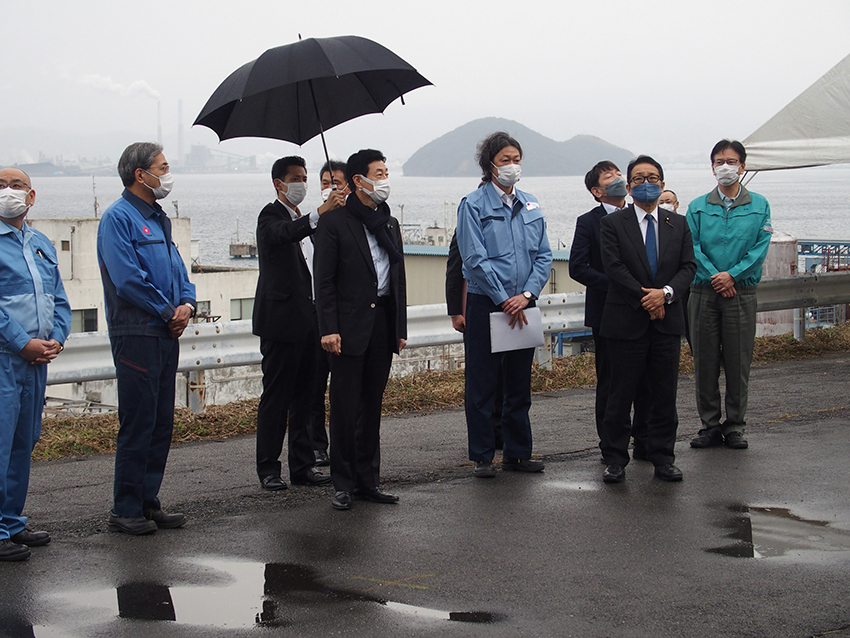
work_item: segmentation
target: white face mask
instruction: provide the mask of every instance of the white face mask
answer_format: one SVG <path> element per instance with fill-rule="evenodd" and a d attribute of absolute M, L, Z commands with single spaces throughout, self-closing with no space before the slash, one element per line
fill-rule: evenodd
<path fill-rule="evenodd" d="M 358 189 L 368 194 L 374 202 L 380 205 L 386 201 L 390 194 L 390 183 L 388 179 L 372 181 L 361 174 L 361 177 L 364 181 L 373 186 L 374 191 L 369 191 L 363 188 Z"/>
<path fill-rule="evenodd" d="M 27 212 L 29 207 L 26 203 L 26 199 L 29 191 L 23 190 L 18 190 L 8 187 L 0 190 L 0 217 L 7 219 L 12 219 L 20 216 Z"/>
<path fill-rule="evenodd" d="M 323 189 L 321 192 L 321 198 L 323 202 L 326 202 L 330 195 L 333 190 L 332 188 L 326 188 L 328 189 Z"/>
<path fill-rule="evenodd" d="M 307 192 L 307 182 L 291 182 L 287 183 L 281 182 L 286 188 L 286 192 L 281 191 L 285 197 L 292 206 L 296 207 L 305 199 Z"/>
<path fill-rule="evenodd" d="M 145 172 L 160 181 L 160 186 L 155 188 L 145 184 L 149 189 L 151 189 L 156 199 L 162 199 L 168 196 L 173 187 L 174 179 L 170 172 L 160 176 L 154 175 L 147 170 L 141 169 Z"/>
<path fill-rule="evenodd" d="M 497 167 L 493 164 L 498 173 L 496 177 L 497 181 L 504 186 L 509 188 L 516 184 L 521 179 L 521 165 L 517 164 L 509 164 Z"/>
<path fill-rule="evenodd" d="M 668 203 L 661 203 L 663 204 L 659 204 L 659 209 L 660 208 L 671 213 L 675 212 L 674 204 Z"/>
<path fill-rule="evenodd" d="M 731 166 L 726 164 L 714 168 L 715 176 L 719 184 L 723 186 L 730 186 L 739 180 L 738 172 L 739 166 Z"/>

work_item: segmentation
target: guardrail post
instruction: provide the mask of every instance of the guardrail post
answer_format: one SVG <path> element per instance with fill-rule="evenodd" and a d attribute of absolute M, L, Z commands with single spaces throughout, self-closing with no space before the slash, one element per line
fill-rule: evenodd
<path fill-rule="evenodd" d="M 187 384 L 188 392 L 188 405 L 192 413 L 197 414 L 205 411 L 206 388 L 205 379 L 205 375 L 203 370 L 193 370 L 188 373 L 188 380 Z"/>
<path fill-rule="evenodd" d="M 805 340 L 806 314 L 806 308 L 796 308 L 794 311 L 794 320 L 793 335 L 794 339 L 801 342 Z"/>
<path fill-rule="evenodd" d="M 552 335 L 546 334 L 544 337 L 544 344 L 536 348 L 536 356 L 540 369 L 547 370 L 552 370 L 553 364 L 553 340 Z"/>

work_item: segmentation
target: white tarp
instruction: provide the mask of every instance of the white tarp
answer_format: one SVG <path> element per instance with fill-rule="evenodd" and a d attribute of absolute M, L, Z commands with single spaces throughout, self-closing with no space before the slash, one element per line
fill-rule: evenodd
<path fill-rule="evenodd" d="M 848 55 L 774 116 L 743 141 L 747 151 L 747 171 L 755 171 L 805 167 L 841 163 L 850 163 L 850 55 Z"/>

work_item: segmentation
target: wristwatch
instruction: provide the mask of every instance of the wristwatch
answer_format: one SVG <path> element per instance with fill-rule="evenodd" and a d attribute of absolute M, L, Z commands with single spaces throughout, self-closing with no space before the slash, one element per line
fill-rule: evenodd
<path fill-rule="evenodd" d="M 668 285 L 663 288 L 665 300 L 665 304 L 669 304 L 673 302 L 674 293 L 673 288 Z"/>
<path fill-rule="evenodd" d="M 534 299 L 534 295 L 528 291 L 525 291 L 521 294 L 529 301 L 530 301 Z"/>

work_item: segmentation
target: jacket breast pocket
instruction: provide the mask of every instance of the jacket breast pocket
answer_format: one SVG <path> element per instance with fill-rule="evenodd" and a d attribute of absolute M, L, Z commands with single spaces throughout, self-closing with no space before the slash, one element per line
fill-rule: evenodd
<path fill-rule="evenodd" d="M 491 258 L 505 255 L 510 251 L 509 236 L 507 226 L 507 222 L 504 215 L 489 215 L 481 218 L 482 232 L 487 256 Z"/>
<path fill-rule="evenodd" d="M 139 241 L 137 243 L 138 246 L 145 246 L 155 244 L 163 244 L 166 242 L 162 239 L 153 239 L 149 240 L 145 240 Z"/>
<path fill-rule="evenodd" d="M 536 253 L 540 246 L 545 229 L 545 223 L 543 215 L 537 211 L 526 212 L 523 218 L 524 244 L 527 251 L 531 253 Z"/>

